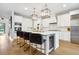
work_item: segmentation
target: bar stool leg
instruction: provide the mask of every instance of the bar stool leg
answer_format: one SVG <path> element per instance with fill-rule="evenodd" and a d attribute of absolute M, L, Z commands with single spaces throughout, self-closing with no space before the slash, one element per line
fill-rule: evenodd
<path fill-rule="evenodd" d="M 32 50 L 31 52 L 32 48 L 31 46 L 32 44 L 31 42 L 30 45 L 30 51 L 29 51 L 31 56 L 32 52 Z"/>

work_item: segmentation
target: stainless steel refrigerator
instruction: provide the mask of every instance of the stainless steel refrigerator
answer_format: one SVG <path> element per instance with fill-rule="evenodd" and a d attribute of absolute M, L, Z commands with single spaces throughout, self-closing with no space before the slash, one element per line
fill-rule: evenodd
<path fill-rule="evenodd" d="M 79 14 L 75 15 L 72 15 L 71 18 L 71 42 L 77 44 L 79 44 Z"/>

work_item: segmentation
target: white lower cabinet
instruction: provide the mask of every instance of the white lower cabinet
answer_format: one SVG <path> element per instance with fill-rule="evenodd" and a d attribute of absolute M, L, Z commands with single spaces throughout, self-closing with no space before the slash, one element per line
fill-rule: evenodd
<path fill-rule="evenodd" d="M 71 41 L 70 38 L 70 32 L 61 31 L 59 34 L 60 40 L 66 41 L 70 42 Z"/>

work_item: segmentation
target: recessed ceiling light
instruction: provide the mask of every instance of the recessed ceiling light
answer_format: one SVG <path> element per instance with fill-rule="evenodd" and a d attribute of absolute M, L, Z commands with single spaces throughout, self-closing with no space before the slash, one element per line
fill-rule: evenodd
<path fill-rule="evenodd" d="M 64 4 L 63 3 L 63 7 L 66 7 L 68 5 Z"/>
<path fill-rule="evenodd" d="M 26 11 L 28 8 L 25 8 Z"/>

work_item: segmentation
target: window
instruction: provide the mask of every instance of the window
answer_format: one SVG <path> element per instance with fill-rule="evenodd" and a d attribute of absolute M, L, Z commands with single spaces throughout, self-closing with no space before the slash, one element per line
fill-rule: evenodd
<path fill-rule="evenodd" d="M 0 23 L 0 35 L 5 33 L 5 23 Z"/>

